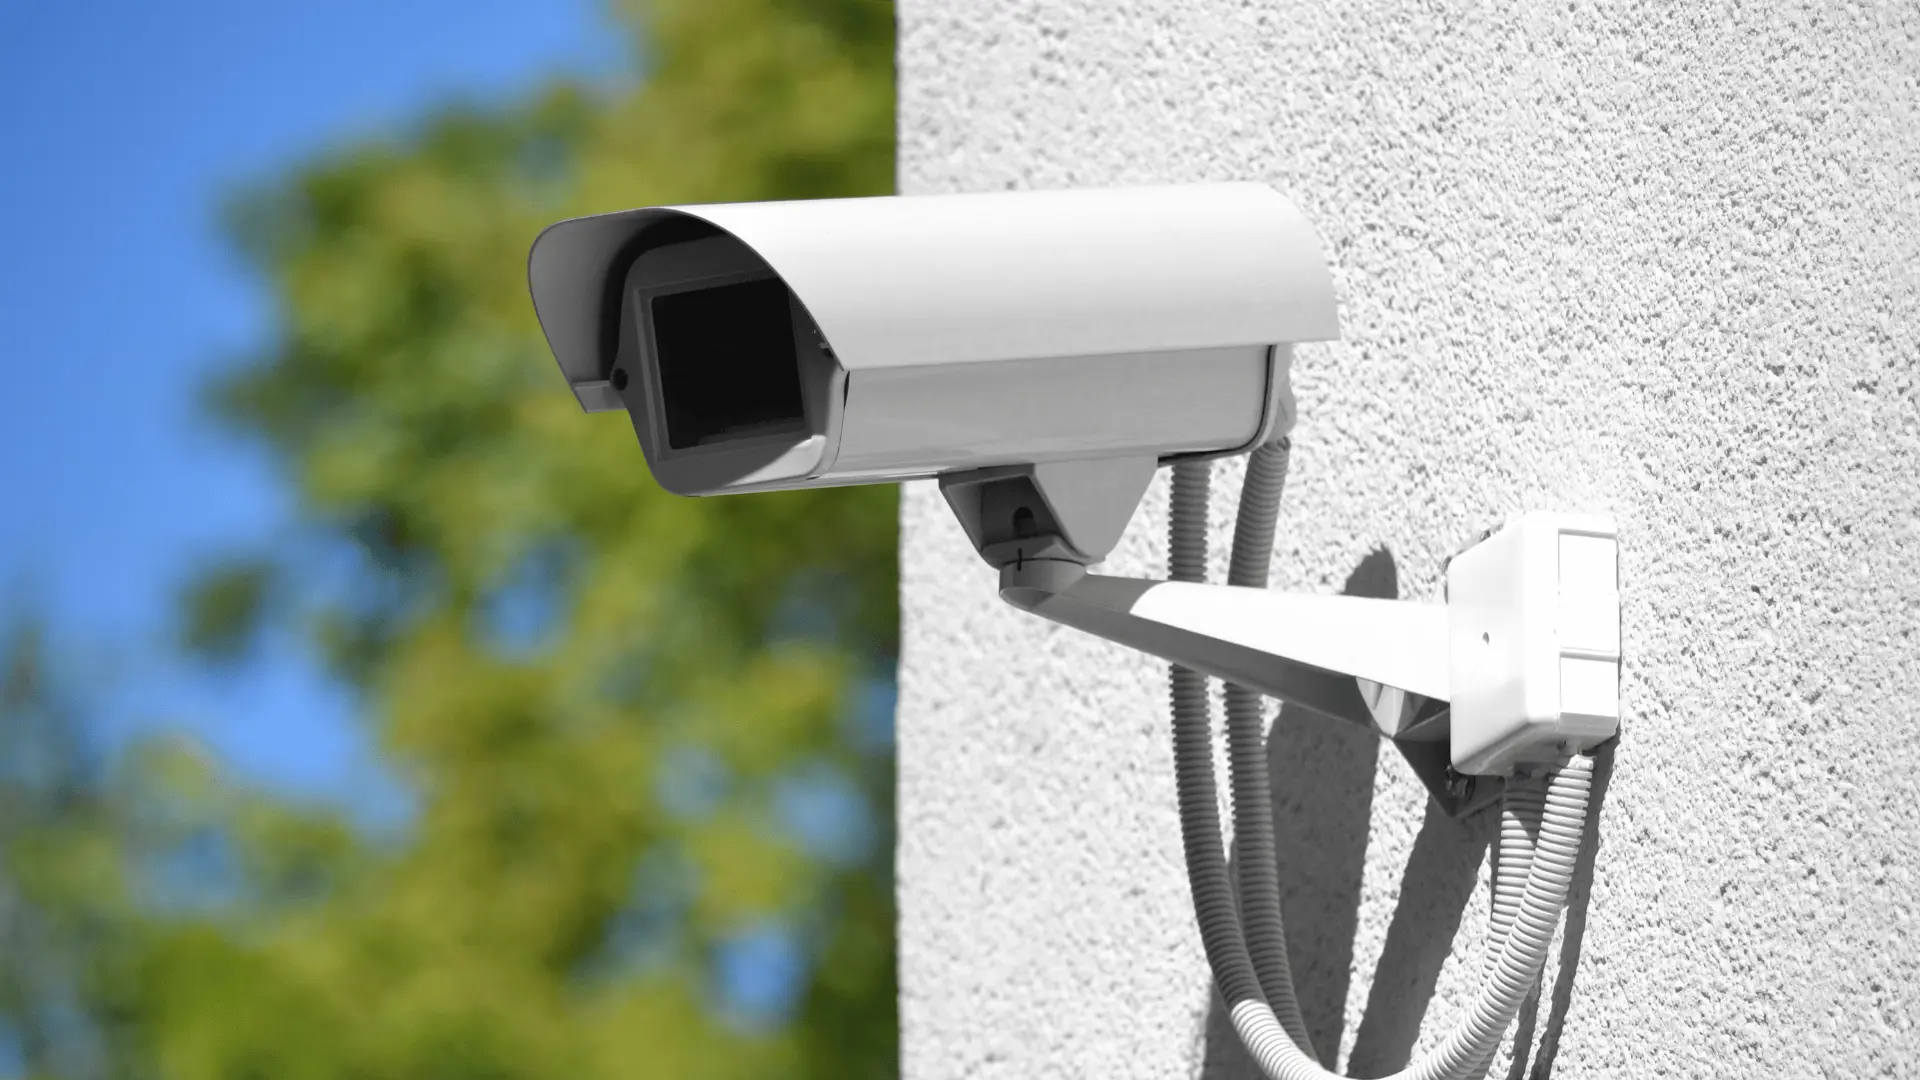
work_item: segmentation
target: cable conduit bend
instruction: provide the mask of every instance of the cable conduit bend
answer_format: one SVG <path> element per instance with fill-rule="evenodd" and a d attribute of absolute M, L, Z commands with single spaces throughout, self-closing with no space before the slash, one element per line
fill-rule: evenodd
<path fill-rule="evenodd" d="M 1228 1001 L 1260 995 L 1247 964 L 1218 827 L 1206 676 L 1175 664 L 1169 670 L 1176 774 L 1181 805 L 1182 839 L 1204 950 Z M 1172 510 L 1169 528 L 1168 577 L 1176 581 L 1204 581 L 1208 538 L 1207 519 L 1211 467 L 1205 461 L 1176 463 L 1172 468 Z M 1188 802 L 1205 802 L 1205 815 L 1185 813 Z M 1220 972 L 1248 972 L 1244 980 L 1222 980 Z M 1222 951 L 1239 949 L 1240 964 Z"/>
<path fill-rule="evenodd" d="M 1451 1080 L 1468 1074 L 1490 1055 L 1517 1012 L 1543 964 L 1569 890 L 1584 825 L 1591 786 L 1592 760 L 1583 756 L 1571 760 L 1555 772 L 1550 784 L 1531 871 L 1523 899 L 1494 973 L 1465 1019 L 1436 1050 L 1393 1075 L 1387 1080 Z M 1231 1019 L 1244 1044 L 1271 1080 L 1322 1080 L 1337 1076 L 1306 1057 L 1292 1043 L 1265 1002 L 1250 996 L 1228 999 Z M 1232 979 L 1237 985 L 1251 981 L 1250 975 Z M 1234 962 L 1230 947 L 1217 950 Z"/>
<path fill-rule="evenodd" d="M 1241 924 L 1255 977 L 1280 1024 L 1304 1054 L 1315 1056 L 1293 982 L 1280 896 L 1269 772 L 1262 729 L 1263 699 L 1259 692 L 1228 682 L 1225 693 L 1236 859 L 1234 863 Z M 1231 550 L 1228 585 L 1263 589 L 1267 586 L 1279 507 L 1287 476 L 1291 443 L 1282 439 L 1256 449 L 1249 457 L 1243 482 Z"/>
<path fill-rule="evenodd" d="M 1524 795 L 1503 806 L 1503 847 L 1495 882 L 1496 907 L 1488 946 L 1495 955 L 1487 984 L 1465 1020 L 1436 1051 L 1394 1075 L 1395 1080 L 1448 1080 L 1482 1073 L 1541 968 L 1570 885 L 1591 791 L 1592 760 L 1578 756 L 1552 773 L 1533 843 L 1526 842 L 1532 809 Z M 1266 982 L 1298 1025 L 1290 978 L 1259 978 L 1242 924 L 1221 836 L 1211 749 L 1211 728 L 1204 676 L 1176 666 L 1171 676 L 1175 760 L 1184 847 L 1205 954 L 1238 1034 L 1272 1080 L 1318 1080 L 1335 1076 L 1312 1058 L 1304 1037 L 1280 1020 L 1262 988 Z M 1263 751 L 1258 751 L 1259 696 L 1252 696 L 1252 724 L 1241 723 L 1241 753 L 1230 753 L 1241 861 L 1273 864 L 1270 810 Z M 1174 581 L 1204 578 L 1208 473 L 1204 463 L 1181 463 L 1174 467 L 1168 574 Z M 1242 519 L 1248 544 L 1260 548 L 1242 560 L 1241 530 L 1237 528 L 1233 577 L 1263 581 L 1273 539 L 1270 524 L 1260 542 L 1266 485 L 1271 484 L 1274 507 L 1284 478 L 1284 446 L 1263 465 L 1250 514 L 1243 494 Z M 1255 917 L 1269 968 L 1279 968 L 1266 948 L 1276 939 L 1284 951 L 1284 932 L 1279 923 L 1277 870 L 1257 871 L 1242 876 L 1243 888 L 1252 883 L 1248 906 L 1266 905 L 1265 878 L 1274 881 L 1271 911 Z M 1260 794 L 1243 799 L 1241 792 L 1257 786 Z M 1509 820 L 1518 834 L 1507 839 Z"/>
<path fill-rule="evenodd" d="M 1501 806 L 1501 831 L 1497 844 L 1484 978 L 1491 979 L 1496 975 L 1503 947 L 1522 902 L 1535 851 L 1534 836 L 1538 833 L 1544 808 L 1544 790 L 1537 778 L 1516 777 L 1509 781 Z M 1475 1080 L 1486 1075 L 1499 1046 L 1498 1039 L 1466 1076 Z"/>

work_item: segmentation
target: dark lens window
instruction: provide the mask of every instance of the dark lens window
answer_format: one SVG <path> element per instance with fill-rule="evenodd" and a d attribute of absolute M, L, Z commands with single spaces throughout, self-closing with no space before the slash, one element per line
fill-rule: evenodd
<path fill-rule="evenodd" d="M 776 278 L 659 295 L 651 301 L 654 342 L 670 448 L 682 449 L 728 438 L 800 428 L 805 418 L 786 285 Z"/>

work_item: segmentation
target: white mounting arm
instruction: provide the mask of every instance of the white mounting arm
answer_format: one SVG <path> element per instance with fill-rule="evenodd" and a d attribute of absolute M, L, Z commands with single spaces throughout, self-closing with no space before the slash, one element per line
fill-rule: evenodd
<path fill-rule="evenodd" d="M 1118 578 L 1088 574 L 1077 564 L 1053 560 L 1032 560 L 1002 568 L 1001 597 L 1018 608 L 1337 719 L 1380 727 L 1385 734 L 1397 736 L 1412 719 L 1406 696 L 1445 701 L 1447 694 L 1447 608 L 1435 605 L 1360 597 L 1304 595 L 1230 586 Z M 1380 685 L 1362 688 L 1356 680 Z"/>
<path fill-rule="evenodd" d="M 1087 574 L 1082 565 L 1056 558 L 1022 559 L 1002 566 L 1001 595 L 1016 607 L 1332 717 L 1374 725 L 1387 737 L 1417 741 L 1448 739 L 1453 767 L 1463 774 L 1499 775 L 1591 748 L 1615 734 L 1618 725 L 1619 621 L 1615 530 L 1605 518 L 1530 512 L 1516 516 L 1448 564 L 1448 605 L 1342 596 L 1301 595 L 1227 586 L 1126 579 Z M 1442 726 L 1442 712 L 1428 702 L 1450 702 L 1450 722 Z"/>

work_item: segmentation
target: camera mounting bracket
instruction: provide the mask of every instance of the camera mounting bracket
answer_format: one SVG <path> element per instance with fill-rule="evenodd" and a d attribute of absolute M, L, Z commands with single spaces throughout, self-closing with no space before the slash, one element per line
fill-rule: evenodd
<path fill-rule="evenodd" d="M 1120 578 L 1089 574 L 1081 562 L 1042 552 L 1001 563 L 1001 598 L 1021 609 L 1243 686 L 1317 714 L 1369 727 L 1394 741 L 1443 809 L 1456 817 L 1490 803 L 1513 772 L 1593 747 L 1615 735 L 1618 726 L 1619 606 L 1615 528 L 1606 518 L 1530 512 L 1516 516 L 1448 563 L 1447 604 L 1294 593 L 1220 585 Z"/>
<path fill-rule="evenodd" d="M 1139 456 L 1004 466 L 944 474 L 939 479 L 940 490 L 979 554 L 993 566 L 1021 565 L 1037 559 L 1058 560 L 1084 565 L 1102 560 L 1118 542 L 1153 477 L 1159 462 L 1152 456 Z"/>

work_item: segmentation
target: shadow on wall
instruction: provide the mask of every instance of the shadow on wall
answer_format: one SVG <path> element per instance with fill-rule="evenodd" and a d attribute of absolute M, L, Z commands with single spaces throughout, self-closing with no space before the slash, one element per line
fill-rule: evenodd
<path fill-rule="evenodd" d="M 1310 1037 L 1322 1062 L 1336 1061 L 1344 1024 L 1372 804 L 1378 737 L 1365 729 L 1282 708 L 1268 738 L 1267 753 L 1284 915 L 1295 983 Z M 1450 821 L 1430 800 L 1400 886 L 1401 903 L 1394 913 L 1345 1071 L 1355 1077 L 1382 1077 L 1406 1066 L 1439 975 L 1473 891 L 1482 860 L 1498 830 L 1498 808 Z M 1571 973 L 1577 968 L 1598 840 L 1597 821 L 1612 767 L 1612 745 L 1596 754 L 1594 802 L 1572 889 L 1556 987 L 1530 1075 L 1538 1080 L 1549 1077 L 1571 996 Z M 1259 1080 L 1262 1073 L 1241 1045 L 1217 992 L 1208 1011 L 1201 1076 L 1207 1080 Z M 1342 588 L 1347 595 L 1397 599 L 1397 568 L 1390 552 L 1382 547 L 1363 559 Z M 1537 993 L 1528 998 L 1516 1023 L 1512 1080 L 1524 1078 L 1538 1019 Z"/>

